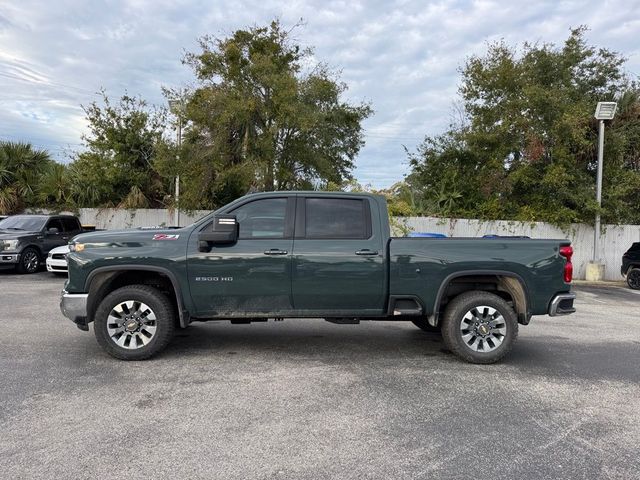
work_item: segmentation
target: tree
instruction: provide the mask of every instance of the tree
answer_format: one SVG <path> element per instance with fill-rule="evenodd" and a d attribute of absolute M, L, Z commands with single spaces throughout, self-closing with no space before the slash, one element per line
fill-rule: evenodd
<path fill-rule="evenodd" d="M 291 40 L 290 32 L 283 30 L 279 22 L 275 21 L 268 26 L 235 31 L 229 38 L 217 39 L 205 37 L 200 40 L 201 52 L 188 54 L 185 60 L 193 69 L 200 84 L 189 96 L 185 112 L 185 120 L 188 125 L 181 154 L 182 161 L 180 174 L 186 186 L 182 205 L 192 208 L 210 208 L 238 197 L 251 189 L 269 191 L 273 190 L 317 188 L 330 182 L 338 184 L 351 177 L 354 159 L 364 143 L 361 122 L 373 112 L 367 104 L 352 105 L 341 99 L 347 87 L 323 64 L 302 68 L 311 64 L 311 50 L 302 48 Z"/>
<path fill-rule="evenodd" d="M 412 172 L 407 181 L 425 200 L 428 211 L 423 213 L 493 219 L 541 220 L 557 223 L 590 222 L 597 208 L 594 196 L 596 159 L 597 125 L 592 115 L 597 101 L 622 98 L 619 114 L 608 129 L 606 151 L 603 219 L 613 222 L 640 219 L 634 204 L 640 194 L 640 181 L 634 168 L 638 142 L 639 109 L 637 87 L 626 78 L 623 69 L 625 58 L 606 49 L 588 46 L 584 39 L 585 27 L 573 29 L 562 47 L 549 44 L 525 44 L 521 53 L 502 42 L 490 45 L 485 56 L 471 56 L 461 70 L 462 80 L 459 91 L 466 116 L 465 122 L 436 137 L 428 137 L 410 158 Z"/>
<path fill-rule="evenodd" d="M 38 189 L 41 177 L 54 163 L 46 151 L 33 148 L 30 143 L 0 141 L 0 214 L 13 214 L 18 213 L 27 207 L 37 204 Z"/>
<path fill-rule="evenodd" d="M 55 162 L 50 162 L 42 172 L 38 184 L 37 201 L 39 205 L 47 207 L 60 208 L 70 208 L 74 207 L 71 192 L 71 184 L 69 174 L 69 169 L 66 165 Z"/>
<path fill-rule="evenodd" d="M 165 142 L 163 135 L 166 125 L 166 114 L 163 109 L 149 108 L 146 101 L 124 94 L 114 106 L 103 90 L 102 95 L 102 106 L 95 102 L 84 108 L 89 127 L 90 133 L 83 137 L 87 150 L 77 154 L 69 169 L 73 182 L 72 196 L 77 204 L 84 207 L 95 206 L 118 206 L 124 208 L 141 208 L 163 206 L 168 191 L 170 179 L 163 178 L 158 172 L 155 165 L 159 152 L 165 150 Z"/>

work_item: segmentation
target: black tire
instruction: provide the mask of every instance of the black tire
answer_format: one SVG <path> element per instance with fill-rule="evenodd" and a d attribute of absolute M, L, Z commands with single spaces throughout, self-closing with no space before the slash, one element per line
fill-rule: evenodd
<path fill-rule="evenodd" d="M 441 334 L 441 324 L 435 327 L 429 324 L 426 318 L 420 318 L 411 320 L 413 324 L 425 332 Z"/>
<path fill-rule="evenodd" d="M 41 259 L 39 251 L 35 248 L 31 247 L 26 247 L 22 252 L 19 259 L 18 263 L 16 267 L 17 272 L 21 274 L 32 274 L 37 272 L 40 267 Z"/>
<path fill-rule="evenodd" d="M 99 344 L 109 355 L 122 360 L 142 360 L 147 359 L 160 352 L 168 345 L 175 331 L 176 313 L 169 299 L 157 289 L 146 285 L 131 285 L 117 289 L 105 297 L 99 305 L 94 316 L 94 333 Z M 152 314 L 141 313 L 142 321 L 151 315 L 156 318 L 153 322 L 139 324 L 140 329 L 129 332 L 124 325 L 129 312 L 133 312 L 135 308 L 123 310 L 122 306 L 129 302 L 139 305 L 137 311 L 142 311 L 140 305 L 148 307 Z M 122 310 L 123 325 L 119 326 L 108 319 L 117 308 Z M 145 345 L 141 345 L 143 337 L 149 335 L 149 328 L 155 327 L 153 334 Z M 125 337 L 123 346 L 116 344 L 120 337 Z M 122 328 L 122 334 L 109 334 Z M 135 323 L 135 319 L 131 318 L 130 322 Z"/>
<path fill-rule="evenodd" d="M 635 290 L 640 290 L 640 268 L 633 268 L 627 272 L 627 276 L 626 280 L 629 287 Z"/>
<path fill-rule="evenodd" d="M 442 333 L 444 342 L 450 351 L 467 362 L 478 364 L 490 364 L 498 361 L 508 354 L 517 339 L 518 331 L 517 315 L 511 306 L 502 298 L 494 294 L 483 291 L 470 291 L 461 294 L 453 299 L 446 308 L 442 324 Z M 490 331 L 485 337 L 478 332 L 485 332 L 488 327 Z M 487 314 L 492 310 L 496 312 L 491 317 Z M 481 310 L 477 307 L 488 307 Z"/>

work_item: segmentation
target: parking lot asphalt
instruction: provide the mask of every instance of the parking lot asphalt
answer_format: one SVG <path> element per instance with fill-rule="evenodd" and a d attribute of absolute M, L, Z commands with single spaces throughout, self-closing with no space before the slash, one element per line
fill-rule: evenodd
<path fill-rule="evenodd" d="M 359 325 L 335 325 L 319 320 L 289 320 L 248 325 L 231 325 L 227 322 L 196 324 L 178 334 L 164 354 L 145 362 L 120 362 L 100 351 L 92 332 L 82 332 L 60 314 L 57 297 L 65 279 L 44 273 L 24 277 L 0 270 L 0 470 L 2 478 L 31 478 L 376 479 L 530 479 L 640 479 L 638 448 L 640 441 L 640 293 L 619 287 L 576 286 L 578 313 L 564 318 L 534 317 L 530 326 L 522 327 L 514 351 L 501 363 L 488 366 L 465 364 L 446 351 L 438 335 L 425 333 L 407 322 L 364 322 Z"/>

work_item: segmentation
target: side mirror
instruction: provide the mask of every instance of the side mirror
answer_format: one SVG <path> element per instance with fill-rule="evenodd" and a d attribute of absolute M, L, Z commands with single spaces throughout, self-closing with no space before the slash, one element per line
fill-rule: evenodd
<path fill-rule="evenodd" d="M 47 231 L 48 234 L 57 234 L 59 233 L 59 229 L 55 227 L 50 227 L 52 228 L 48 228 Z"/>
<path fill-rule="evenodd" d="M 218 215 L 214 217 L 211 229 L 201 231 L 198 235 L 199 247 L 199 251 L 204 252 L 210 251 L 211 247 L 217 245 L 229 245 L 237 242 L 239 226 L 235 215 Z"/>

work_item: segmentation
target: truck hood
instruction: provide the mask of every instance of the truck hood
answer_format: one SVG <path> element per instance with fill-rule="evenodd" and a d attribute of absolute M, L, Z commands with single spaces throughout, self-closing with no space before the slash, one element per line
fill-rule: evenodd
<path fill-rule="evenodd" d="M 0 230 L 0 240 L 7 240 L 18 239 L 25 236 L 31 236 L 39 234 L 39 232 L 28 231 L 18 230 Z"/>
<path fill-rule="evenodd" d="M 100 231 L 85 233 L 75 236 L 72 240 L 72 242 L 85 244 L 86 248 L 98 248 L 102 247 L 113 248 L 132 248 L 139 247 L 153 243 L 167 242 L 183 240 L 188 236 L 189 230 L 183 229 L 133 229 L 106 231 Z"/>

